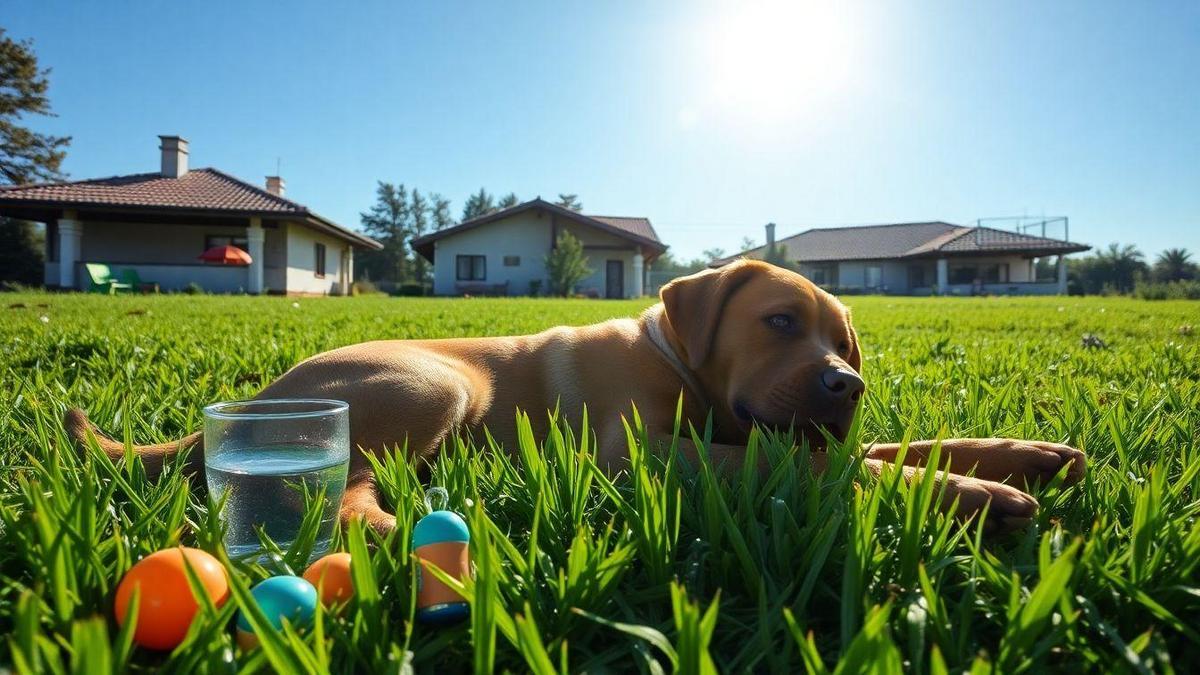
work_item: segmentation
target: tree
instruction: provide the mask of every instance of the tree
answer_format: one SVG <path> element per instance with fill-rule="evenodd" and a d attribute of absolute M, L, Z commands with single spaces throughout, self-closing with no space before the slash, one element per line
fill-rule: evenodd
<path fill-rule="evenodd" d="M 572 294 L 577 283 L 591 274 L 593 270 L 587 266 L 588 260 L 584 254 L 582 242 L 568 232 L 564 231 L 559 234 L 555 247 L 545 258 L 545 265 L 550 286 L 550 292 L 555 295 L 568 296 Z"/>
<path fill-rule="evenodd" d="M 565 194 L 561 193 L 558 195 L 559 199 L 555 204 L 561 207 L 578 212 L 582 211 L 583 206 L 576 194 Z"/>
<path fill-rule="evenodd" d="M 495 211 L 496 209 L 493 196 L 487 192 L 485 188 L 481 187 L 478 193 L 471 195 L 465 203 L 461 221 L 466 221 L 486 215 Z"/>
<path fill-rule="evenodd" d="M 13 41 L 0 27 L 0 177 L 6 183 L 19 184 L 43 180 L 60 180 L 65 176 L 59 170 L 71 138 L 35 133 L 21 124 L 28 115 L 54 116 L 47 95 L 49 69 L 40 69 L 30 41 Z"/>
<path fill-rule="evenodd" d="M 430 193 L 429 198 L 431 204 L 429 213 L 434 231 L 444 229 L 453 225 L 454 221 L 450 211 L 451 205 L 450 200 L 437 193 Z"/>
<path fill-rule="evenodd" d="M 1098 293 L 1107 292 L 1128 293 L 1132 291 L 1136 281 L 1147 273 L 1148 267 L 1143 260 L 1143 254 L 1133 245 L 1123 245 L 1112 243 L 1105 249 L 1099 251 L 1094 255 L 1069 261 L 1069 274 L 1076 288 L 1085 293 Z"/>
<path fill-rule="evenodd" d="M 500 210 L 511 208 L 516 206 L 521 202 L 515 193 L 510 192 L 498 202 L 497 207 Z"/>
<path fill-rule="evenodd" d="M 717 247 L 703 250 L 702 255 L 710 262 L 726 257 L 726 253 L 724 249 Z"/>
<path fill-rule="evenodd" d="M 41 285 L 43 281 L 43 247 L 44 241 L 38 229 L 30 222 L 7 218 L 0 218 L 0 281 L 14 282 L 26 285 Z"/>
<path fill-rule="evenodd" d="M 756 241 L 752 237 L 744 236 L 741 241 L 739 248 L 739 251 L 743 252 L 748 251 L 757 247 Z"/>
<path fill-rule="evenodd" d="M 794 271 L 799 271 L 797 266 L 787 259 L 787 249 L 782 243 L 777 243 L 765 249 L 762 258 L 765 262 Z"/>
<path fill-rule="evenodd" d="M 395 185 L 379 180 L 376 192 L 376 202 L 369 211 L 359 214 L 365 233 L 381 242 L 385 247 L 380 251 L 367 251 L 362 254 L 361 268 L 367 277 L 400 282 L 406 280 L 408 256 L 407 240 L 410 235 L 409 224 L 409 207 L 406 189 L 403 184 Z"/>
<path fill-rule="evenodd" d="M 1171 248 L 1160 253 L 1153 267 L 1153 275 L 1155 280 L 1161 282 L 1167 282 L 1193 279 L 1198 276 L 1198 269 L 1196 264 L 1191 261 L 1191 253 L 1184 248 Z"/>
<path fill-rule="evenodd" d="M 428 213 L 430 204 L 417 190 L 413 189 L 409 200 L 408 209 L 409 218 L 408 231 L 414 239 L 420 237 L 428 231 L 429 225 Z M 423 290 L 428 282 L 428 263 L 421 255 L 413 251 L 413 277 Z"/>

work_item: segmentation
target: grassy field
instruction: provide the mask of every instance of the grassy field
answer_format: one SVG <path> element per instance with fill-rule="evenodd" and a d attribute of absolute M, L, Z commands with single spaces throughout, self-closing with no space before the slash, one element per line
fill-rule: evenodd
<path fill-rule="evenodd" d="M 424 482 L 445 486 L 471 526 L 477 576 L 462 589 L 474 608 L 471 621 L 456 628 L 436 629 L 412 624 L 414 576 L 408 548 L 411 525 L 423 513 L 421 480 L 399 457 L 383 459 L 379 479 L 401 528 L 387 541 L 353 527 L 338 542 L 354 554 L 358 600 L 340 616 L 320 615 L 313 630 L 265 636 L 263 648 L 245 654 L 236 649 L 228 625 L 239 601 L 207 613 L 184 645 L 167 656 L 132 648 L 111 618 L 112 595 L 120 575 L 143 554 L 180 542 L 220 553 L 220 527 L 203 493 L 193 493 L 177 470 L 152 483 L 140 479 L 140 467 L 75 454 L 62 438 L 58 423 L 66 406 L 83 405 L 104 430 L 139 443 L 170 440 L 199 427 L 203 403 L 249 396 L 297 361 L 324 349 L 369 339 L 522 333 L 634 314 L 647 303 L 555 300 L 312 299 L 221 297 L 100 297 L 24 294 L 0 296 L 0 637 L 0 668 L 48 672 L 162 668 L 187 672 L 252 670 L 366 672 L 553 671 L 817 671 L 1012 672 L 1064 669 L 1087 672 L 1196 672 L 1200 657 L 1200 304 L 1105 298 L 959 299 L 849 298 L 864 345 L 868 394 L 857 432 L 864 441 L 956 435 L 1003 435 L 1069 442 L 1089 453 L 1089 478 L 1076 487 L 1042 486 L 1042 511 L 1034 527 L 990 540 L 931 511 L 932 484 L 905 487 L 892 477 L 870 480 L 848 450 L 835 452 L 834 471 L 817 479 L 799 469 L 787 437 L 754 438 L 753 452 L 767 453 L 778 466 L 769 478 L 726 483 L 705 467 L 687 469 L 638 452 L 635 427 L 633 471 L 610 482 L 592 466 L 587 434 L 567 427 L 514 449 L 516 460 L 459 443 Z M 273 568 L 235 563 L 238 590 L 277 570 L 301 569 L 306 550 L 285 551 Z M 1084 348 L 1084 333 L 1099 335 L 1106 348 Z"/>

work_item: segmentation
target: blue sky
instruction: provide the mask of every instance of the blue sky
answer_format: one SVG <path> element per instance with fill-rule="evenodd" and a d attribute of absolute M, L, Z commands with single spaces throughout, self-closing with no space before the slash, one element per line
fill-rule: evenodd
<path fill-rule="evenodd" d="M 677 254 L 688 258 L 711 246 L 735 251 L 744 235 L 762 241 L 762 224 L 776 221 L 781 236 L 813 226 L 940 219 L 967 224 L 980 216 L 1069 215 L 1072 239 L 1096 245 L 1132 241 L 1150 255 L 1172 245 L 1200 248 L 1200 2 L 919 2 L 729 4 L 604 2 L 520 3 L 278 2 L 104 3 L 10 0 L 0 21 L 13 37 L 33 39 L 42 64 L 53 68 L 50 92 L 58 118 L 34 122 L 37 128 L 75 137 L 65 168 L 75 178 L 158 170 L 157 134 L 176 133 L 190 139 L 192 166 L 215 166 L 257 183 L 281 162 L 290 197 L 355 228 L 380 178 L 451 197 L 457 215 L 467 194 L 484 185 L 496 195 L 513 191 L 523 198 L 578 192 L 589 214 L 648 216 Z"/>

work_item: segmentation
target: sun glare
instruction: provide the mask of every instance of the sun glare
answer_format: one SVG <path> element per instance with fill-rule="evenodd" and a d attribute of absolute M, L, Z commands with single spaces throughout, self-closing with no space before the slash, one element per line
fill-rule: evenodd
<path fill-rule="evenodd" d="M 700 32 L 701 50 L 707 57 L 703 75 L 714 102 L 743 116 L 759 120 L 791 117 L 827 98 L 850 78 L 851 45 L 846 16 L 839 15 L 837 3 L 771 1 L 739 3 L 713 19 L 707 29 Z"/>

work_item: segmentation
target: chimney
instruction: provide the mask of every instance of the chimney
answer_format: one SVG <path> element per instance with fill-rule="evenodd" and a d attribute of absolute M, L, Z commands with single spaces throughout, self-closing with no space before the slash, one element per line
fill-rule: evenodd
<path fill-rule="evenodd" d="M 266 190 L 271 194 L 280 197 L 284 197 L 285 191 L 285 180 L 278 176 L 266 176 Z"/>
<path fill-rule="evenodd" d="M 188 141 L 178 136 L 169 136 L 164 135 L 159 136 L 161 143 L 160 147 L 161 153 L 161 172 L 163 176 L 171 178 L 180 178 L 188 172 Z"/>
<path fill-rule="evenodd" d="M 769 253 L 772 252 L 775 242 L 775 229 L 776 225 L 773 223 L 767 223 L 765 227 L 766 245 Z"/>

